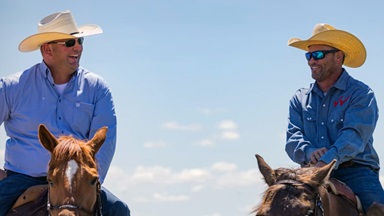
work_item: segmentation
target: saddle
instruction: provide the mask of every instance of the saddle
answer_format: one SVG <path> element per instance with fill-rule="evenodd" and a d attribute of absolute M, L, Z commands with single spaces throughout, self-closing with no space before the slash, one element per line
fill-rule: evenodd
<path fill-rule="evenodd" d="M 48 190 L 48 186 L 46 185 L 37 185 L 29 188 L 22 194 L 19 197 L 12 207 L 6 215 L 7 216 L 47 216 L 49 215 L 47 210 Z"/>
<path fill-rule="evenodd" d="M 357 209 L 359 213 L 362 213 L 363 211 L 362 205 L 359 198 L 354 193 L 351 188 L 350 188 L 344 183 L 339 180 L 332 178 L 331 177 L 327 183 L 326 182 L 326 187 L 328 191 L 328 192 L 341 197 L 347 200 L 353 204 Z"/>

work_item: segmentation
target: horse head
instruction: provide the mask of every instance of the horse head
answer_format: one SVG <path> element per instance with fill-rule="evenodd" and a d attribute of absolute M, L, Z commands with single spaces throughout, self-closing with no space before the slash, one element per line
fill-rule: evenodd
<path fill-rule="evenodd" d="M 329 176 L 336 162 L 335 160 L 323 167 L 319 168 L 313 167 L 293 169 L 280 168 L 276 169 L 272 169 L 264 160 L 260 155 L 256 155 L 257 160 L 260 172 L 263 176 L 265 181 L 269 187 L 264 193 L 261 204 L 253 211 L 257 215 L 280 216 L 307 216 L 311 215 L 315 216 L 320 215 L 326 215 L 323 209 L 319 209 L 320 196 L 325 192 L 321 187 L 329 178 Z"/>
<path fill-rule="evenodd" d="M 51 154 L 47 176 L 48 184 L 48 209 L 51 215 L 67 216 L 76 215 L 96 215 L 100 213 L 97 207 L 100 201 L 100 183 L 98 178 L 98 174 L 95 156 L 98 151 L 106 139 L 107 127 L 100 128 L 95 134 L 93 138 L 89 141 L 85 140 L 84 141 L 76 139 L 71 136 L 62 136 L 57 139 L 44 125 L 39 125 L 38 135 L 40 142 Z"/>

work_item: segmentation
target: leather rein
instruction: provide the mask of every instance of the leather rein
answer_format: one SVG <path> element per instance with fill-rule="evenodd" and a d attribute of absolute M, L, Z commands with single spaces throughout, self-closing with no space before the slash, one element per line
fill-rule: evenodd
<path fill-rule="evenodd" d="M 101 197 L 100 193 L 101 189 L 101 185 L 99 181 L 97 182 L 96 193 L 97 198 L 96 203 L 96 204 L 94 207 L 93 211 L 88 210 L 85 208 L 84 207 L 71 204 L 57 205 L 51 205 L 50 202 L 50 194 L 49 189 L 50 187 L 48 185 L 48 194 L 47 209 L 48 211 L 52 210 L 56 210 L 65 209 L 78 211 L 78 210 L 83 212 L 89 215 L 102 216 L 101 207 L 102 209 L 101 201 Z"/>
<path fill-rule="evenodd" d="M 289 185 L 301 185 L 305 187 L 309 190 L 314 192 L 315 194 L 314 205 L 315 203 L 314 209 L 310 209 L 308 210 L 306 215 L 303 216 L 324 216 L 324 212 L 323 205 L 320 194 L 316 192 L 315 188 L 310 185 L 299 181 L 293 180 L 279 180 L 281 181 L 277 181 L 274 185 L 278 184 Z"/>

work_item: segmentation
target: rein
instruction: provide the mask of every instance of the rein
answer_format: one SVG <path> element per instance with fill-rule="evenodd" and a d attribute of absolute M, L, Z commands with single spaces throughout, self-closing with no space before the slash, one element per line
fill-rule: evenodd
<path fill-rule="evenodd" d="M 50 202 L 50 193 L 49 188 L 51 187 L 48 187 L 48 194 L 47 209 L 48 211 L 52 210 L 65 209 L 78 211 L 79 210 L 89 215 L 102 216 L 101 207 L 102 209 L 101 201 L 101 197 L 100 193 L 101 189 L 101 185 L 99 181 L 97 183 L 96 194 L 97 198 L 96 199 L 96 204 L 94 207 L 93 211 L 90 211 L 81 206 L 74 205 L 70 204 L 58 205 L 51 205 Z"/>
<path fill-rule="evenodd" d="M 315 192 L 315 196 L 314 203 L 315 205 L 313 211 L 312 209 L 308 210 L 306 215 L 303 216 L 324 216 L 324 213 L 323 204 L 319 193 Z M 288 180 L 283 180 L 277 181 L 274 185 L 280 184 L 287 185 L 302 185 L 308 189 L 309 191 L 315 191 L 315 188 L 308 184 L 296 180 L 292 180 L 286 179 Z"/>

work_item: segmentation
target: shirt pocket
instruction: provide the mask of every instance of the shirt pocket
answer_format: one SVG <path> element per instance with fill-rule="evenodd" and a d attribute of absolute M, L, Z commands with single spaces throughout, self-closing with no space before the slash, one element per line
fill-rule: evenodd
<path fill-rule="evenodd" d="M 317 132 L 317 123 L 316 112 L 313 110 L 303 110 L 303 117 L 304 131 L 305 135 L 311 139 L 315 139 Z"/>
<path fill-rule="evenodd" d="M 344 124 L 344 122 L 345 112 L 339 111 L 335 111 L 331 113 L 330 113 L 328 121 L 329 126 L 330 124 L 331 131 L 338 133 L 339 130 L 341 130 Z"/>
<path fill-rule="evenodd" d="M 94 109 L 95 106 L 93 104 L 82 102 L 76 102 L 73 107 L 72 126 L 72 127 L 75 131 L 79 132 L 83 135 L 87 135 L 89 131 L 89 130 L 92 120 Z"/>

